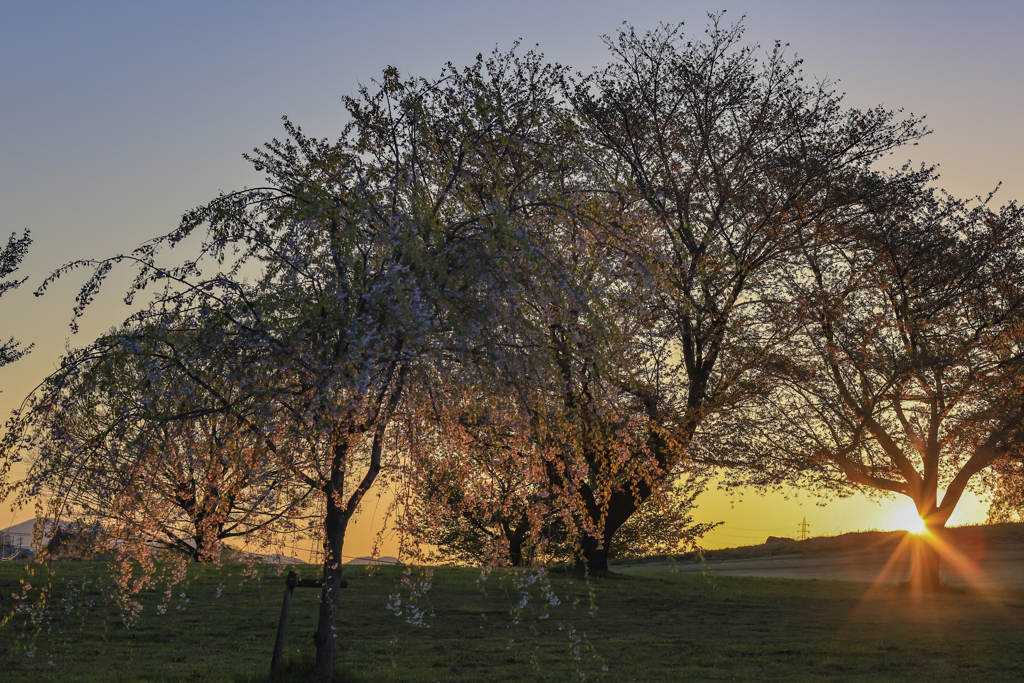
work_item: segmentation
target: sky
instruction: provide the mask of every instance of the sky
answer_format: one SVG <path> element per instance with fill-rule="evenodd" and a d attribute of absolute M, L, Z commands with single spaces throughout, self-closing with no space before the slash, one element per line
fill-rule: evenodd
<path fill-rule="evenodd" d="M 509 48 L 517 40 L 583 72 L 608 60 L 601 35 L 612 35 L 626 20 L 640 30 L 684 21 L 688 32 L 703 33 L 708 11 L 727 10 L 727 20 L 745 17 L 746 39 L 767 49 L 778 39 L 803 60 L 806 76 L 836 81 L 849 106 L 863 108 L 879 105 L 923 116 L 933 133 L 918 145 L 890 158 L 894 168 L 907 162 L 939 164 L 941 186 L 959 196 L 986 195 L 1002 182 L 997 202 L 1024 198 L 1024 126 L 1024 46 L 1017 33 L 1024 22 L 1024 3 L 1005 1 L 799 1 L 745 2 L 521 0 L 517 2 L 264 2 L 61 2 L 0 0 L 0 237 L 30 229 L 34 241 L 19 273 L 30 281 L 0 300 L 0 337 L 36 344 L 29 357 L 0 370 L 0 414 L 7 415 L 58 363 L 67 346 L 81 346 L 129 315 L 121 300 L 129 272 L 114 277 L 71 337 L 69 326 L 74 296 L 86 272 L 66 276 L 39 299 L 31 292 L 53 270 L 71 259 L 110 257 L 174 229 L 182 213 L 226 191 L 257 184 L 262 178 L 240 155 L 281 134 L 283 114 L 315 136 L 335 138 L 345 122 L 340 98 L 373 81 L 388 64 L 410 75 L 435 77 L 447 61 L 466 65 L 477 53 Z M 759 542 L 769 535 L 794 535 L 805 517 L 813 535 L 892 526 L 910 503 L 890 501 L 881 505 L 858 497 L 821 506 L 810 493 L 729 496 L 713 490 L 700 498 L 697 520 L 726 522 L 704 540 L 709 548 Z M 354 528 L 345 554 L 368 553 L 375 517 L 368 511 Z M 983 521 L 986 506 L 973 499 L 963 501 L 951 524 Z M 26 517 L 0 507 L 0 528 Z"/>

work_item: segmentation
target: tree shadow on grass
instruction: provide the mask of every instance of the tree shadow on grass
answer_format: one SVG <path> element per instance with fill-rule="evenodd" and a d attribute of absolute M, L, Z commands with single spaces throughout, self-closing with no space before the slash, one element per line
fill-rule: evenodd
<path fill-rule="evenodd" d="M 633 578 L 633 575 L 627 572 L 617 572 L 613 570 L 589 570 L 583 569 L 573 564 L 567 566 L 560 563 L 547 566 L 547 571 L 552 578 L 567 577 L 574 579 L 583 579 L 588 578 L 618 580 L 627 580 Z"/>

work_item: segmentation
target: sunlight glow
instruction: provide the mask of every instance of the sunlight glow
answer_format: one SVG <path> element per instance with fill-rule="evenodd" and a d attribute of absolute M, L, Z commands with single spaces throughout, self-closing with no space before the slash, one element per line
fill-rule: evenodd
<path fill-rule="evenodd" d="M 896 512 L 890 519 L 894 529 L 904 529 L 914 534 L 921 535 L 925 534 L 927 530 L 924 522 L 914 508 L 910 508 Z"/>

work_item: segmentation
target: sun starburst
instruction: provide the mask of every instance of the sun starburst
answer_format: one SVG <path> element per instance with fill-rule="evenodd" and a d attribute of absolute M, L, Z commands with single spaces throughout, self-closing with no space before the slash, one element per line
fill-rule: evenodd
<path fill-rule="evenodd" d="M 891 528 L 905 530 L 917 535 L 924 535 L 928 533 L 925 522 L 914 508 L 906 508 L 894 513 L 890 519 Z"/>

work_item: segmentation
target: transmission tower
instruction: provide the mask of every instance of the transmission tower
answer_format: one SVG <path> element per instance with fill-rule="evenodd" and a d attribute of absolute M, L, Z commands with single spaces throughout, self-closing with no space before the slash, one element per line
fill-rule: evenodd
<path fill-rule="evenodd" d="M 803 521 L 797 525 L 799 530 L 798 536 L 799 540 L 806 540 L 808 537 L 808 533 L 809 525 L 806 520 L 806 518 L 803 518 Z"/>

